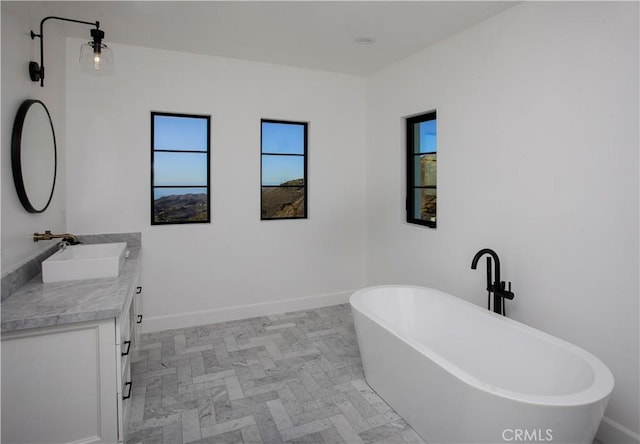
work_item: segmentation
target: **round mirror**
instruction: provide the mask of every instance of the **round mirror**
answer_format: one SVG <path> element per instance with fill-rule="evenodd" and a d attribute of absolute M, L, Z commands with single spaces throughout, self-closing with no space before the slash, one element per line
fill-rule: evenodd
<path fill-rule="evenodd" d="M 14 181 L 20 201 L 26 210 L 33 213 L 40 213 L 46 210 L 52 198 L 55 184 L 57 165 L 57 154 L 54 130 L 50 115 L 44 103 L 38 100 L 25 100 L 18 110 L 14 124 L 12 136 L 12 165 Z"/>

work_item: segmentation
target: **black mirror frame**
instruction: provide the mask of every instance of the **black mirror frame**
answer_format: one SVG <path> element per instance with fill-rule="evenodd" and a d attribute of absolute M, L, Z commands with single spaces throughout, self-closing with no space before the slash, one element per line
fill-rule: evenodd
<path fill-rule="evenodd" d="M 44 103 L 40 100 L 26 99 L 20 106 L 16 115 L 13 128 L 12 135 L 11 153 L 12 169 L 14 182 L 19 199 L 24 208 L 31 213 L 41 213 L 45 211 L 51 202 L 54 193 L 57 175 L 57 147 L 54 128 L 49 111 Z M 36 103 L 41 104 L 47 114 L 51 128 L 53 141 L 54 157 L 54 168 L 53 181 L 50 194 L 46 204 L 43 208 L 39 209 L 35 208 L 29 199 L 24 183 L 21 162 L 21 156 L 22 132 L 26 116 L 29 108 Z"/>

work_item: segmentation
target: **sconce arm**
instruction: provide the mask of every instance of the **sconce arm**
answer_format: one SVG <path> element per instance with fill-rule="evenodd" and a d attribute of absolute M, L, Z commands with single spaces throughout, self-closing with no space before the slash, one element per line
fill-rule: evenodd
<path fill-rule="evenodd" d="M 36 81 L 40 80 L 41 86 L 43 88 L 44 78 L 44 49 L 43 26 L 46 21 L 51 19 L 94 26 L 99 30 L 100 23 L 99 21 L 93 22 L 84 21 L 54 16 L 49 16 L 42 19 L 40 23 L 40 34 L 35 34 L 31 29 L 30 35 L 32 39 L 40 38 L 40 62 L 39 66 L 36 62 L 29 62 L 29 71 L 31 80 Z"/>

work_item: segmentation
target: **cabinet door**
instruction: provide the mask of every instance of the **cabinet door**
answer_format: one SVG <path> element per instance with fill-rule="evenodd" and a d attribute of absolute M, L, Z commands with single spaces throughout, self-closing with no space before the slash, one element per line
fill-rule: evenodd
<path fill-rule="evenodd" d="M 2 334 L 2 377 L 2 441 L 9 443 L 113 443 L 117 441 L 116 368 L 115 320 L 96 323 L 82 323 L 59 327 L 42 328 Z"/>

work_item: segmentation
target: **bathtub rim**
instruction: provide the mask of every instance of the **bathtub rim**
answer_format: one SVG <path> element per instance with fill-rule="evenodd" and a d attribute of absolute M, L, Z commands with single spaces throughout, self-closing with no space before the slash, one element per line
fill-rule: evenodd
<path fill-rule="evenodd" d="M 545 332 L 515 320 L 497 314 L 470 302 L 437 289 L 423 286 L 399 284 L 385 284 L 365 287 L 354 291 L 349 299 L 350 306 L 420 353 L 424 355 L 468 385 L 476 389 L 498 395 L 512 400 L 530 404 L 559 407 L 588 405 L 603 401 L 607 402 L 614 388 L 614 377 L 608 367 L 597 357 L 583 348 Z M 477 311 L 479 315 L 493 317 L 496 321 L 508 323 L 509 328 L 514 328 L 552 343 L 583 360 L 589 366 L 593 373 L 593 381 L 587 388 L 573 393 L 558 395 L 538 395 L 507 389 L 484 382 L 457 365 L 420 344 L 399 334 L 382 319 L 366 308 L 363 299 L 367 292 L 381 289 L 407 289 L 421 291 L 434 292 L 443 297 L 454 304 L 459 304 Z"/>

